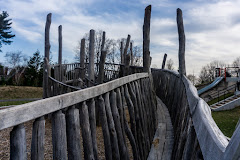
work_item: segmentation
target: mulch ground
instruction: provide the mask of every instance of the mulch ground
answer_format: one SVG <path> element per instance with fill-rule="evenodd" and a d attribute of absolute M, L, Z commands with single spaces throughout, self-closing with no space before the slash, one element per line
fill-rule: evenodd
<path fill-rule="evenodd" d="M 10 158 L 10 132 L 12 129 L 12 127 L 0 131 L 0 160 L 6 160 Z M 48 119 L 46 119 L 45 130 L 45 150 L 44 159 L 53 159 L 52 154 L 52 138 L 51 121 Z M 32 128 L 33 121 L 34 120 L 27 122 L 24 124 L 26 132 L 27 150 L 27 158 L 30 159 L 31 151 Z M 97 142 L 99 159 L 105 159 L 105 155 L 104 144 L 103 136 L 101 127 L 97 127 Z M 130 156 L 131 159 L 133 159 L 132 151 L 131 148 L 129 140 L 126 137 L 128 148 L 128 152 Z M 127 118 L 129 121 L 129 116 L 127 112 Z M 83 146 L 81 146 L 81 149 L 83 153 Z M 84 157 L 84 155 L 82 152 L 82 157 Z M 81 140 L 81 145 L 82 143 L 82 138 Z"/>

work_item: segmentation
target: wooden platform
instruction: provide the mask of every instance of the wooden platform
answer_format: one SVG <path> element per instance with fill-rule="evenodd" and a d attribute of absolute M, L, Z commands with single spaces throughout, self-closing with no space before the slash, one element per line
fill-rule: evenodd
<path fill-rule="evenodd" d="M 163 102 L 157 97 L 157 101 L 158 103 L 157 108 L 158 106 L 157 111 L 158 125 L 154 138 L 148 158 L 148 160 L 170 160 L 171 158 L 173 145 L 174 143 L 174 136 L 173 129 L 170 116 L 167 108 Z"/>

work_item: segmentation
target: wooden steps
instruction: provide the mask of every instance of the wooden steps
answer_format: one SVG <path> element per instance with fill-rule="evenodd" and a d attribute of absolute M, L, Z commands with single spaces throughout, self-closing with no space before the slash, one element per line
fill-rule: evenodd
<path fill-rule="evenodd" d="M 226 99 L 211 105 L 210 108 L 215 109 L 220 107 L 224 105 L 237 99 L 240 98 L 240 95 L 234 95 Z"/>

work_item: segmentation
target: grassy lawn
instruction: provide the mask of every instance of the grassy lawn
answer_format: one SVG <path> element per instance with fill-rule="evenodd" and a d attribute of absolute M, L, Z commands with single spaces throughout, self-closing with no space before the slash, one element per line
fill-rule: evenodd
<path fill-rule="evenodd" d="M 232 138 L 231 137 L 235 129 L 235 127 L 240 117 L 240 106 L 234 109 L 225 111 L 213 112 L 212 113 L 213 118 L 218 126 L 225 136 Z"/>
<path fill-rule="evenodd" d="M 214 104 L 218 102 L 218 98 L 214 98 L 216 99 L 212 99 L 212 100 L 208 102 L 207 101 L 208 105 L 210 105 Z M 225 99 L 229 97 L 234 95 L 234 93 L 229 93 L 225 95 Z M 223 95 L 219 97 L 219 101 L 223 100 L 224 99 L 224 95 Z"/>
<path fill-rule="evenodd" d="M 41 98 L 43 93 L 42 93 L 43 91 L 41 87 L 37 87 L 19 86 L 0 86 L 0 100 L 3 99 L 19 99 L 36 98 Z M 9 102 L 0 102 L 0 106 L 18 105 L 30 102 L 31 101 L 13 101 Z"/>
<path fill-rule="evenodd" d="M 42 92 L 43 92 L 41 87 L 36 87 L 20 86 L 0 86 L 0 99 L 14 99 L 31 98 L 41 98 L 42 96 Z"/>
<path fill-rule="evenodd" d="M 0 107 L 3 106 L 17 105 L 18 105 L 22 104 L 27 103 L 32 101 L 13 101 L 11 102 L 0 102 Z"/>

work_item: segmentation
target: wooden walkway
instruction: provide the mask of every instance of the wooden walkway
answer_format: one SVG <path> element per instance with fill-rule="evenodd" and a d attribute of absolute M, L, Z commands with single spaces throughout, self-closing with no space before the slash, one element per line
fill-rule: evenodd
<path fill-rule="evenodd" d="M 157 111 L 158 125 L 154 138 L 148 158 L 148 160 L 153 160 L 151 159 L 158 160 L 171 160 L 171 156 L 174 142 L 174 135 L 173 128 L 170 116 L 167 108 L 165 104 L 157 97 Z"/>

